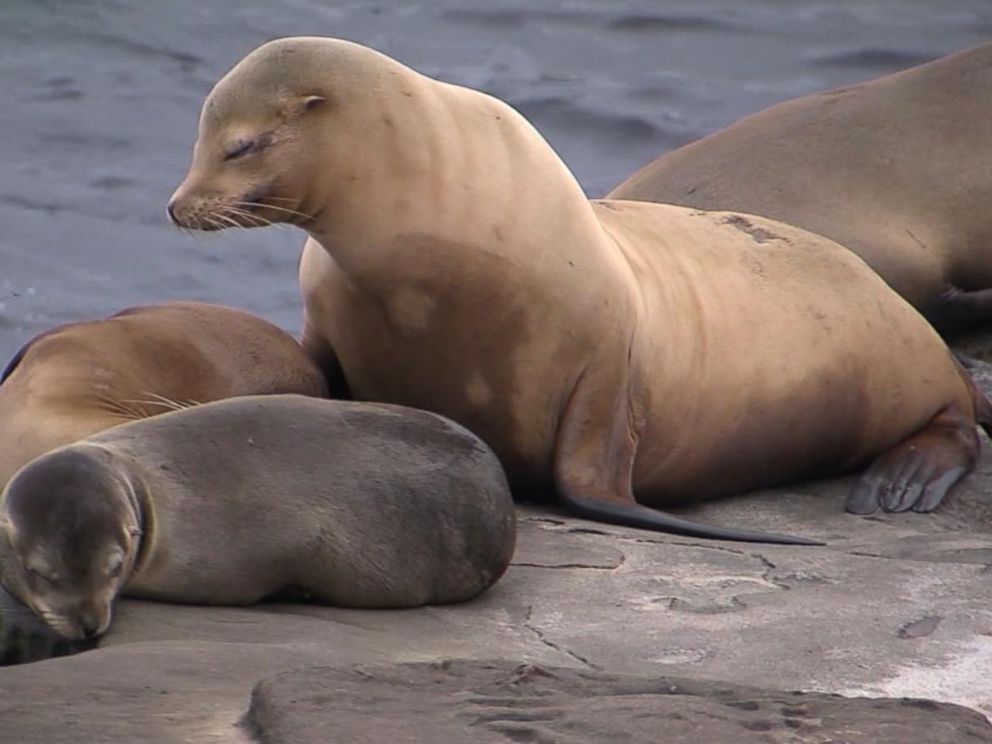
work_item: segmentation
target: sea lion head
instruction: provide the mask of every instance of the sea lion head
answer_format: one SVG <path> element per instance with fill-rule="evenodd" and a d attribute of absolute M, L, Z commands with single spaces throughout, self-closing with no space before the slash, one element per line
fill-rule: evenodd
<path fill-rule="evenodd" d="M 349 149 L 361 148 L 361 140 L 353 135 L 360 127 L 362 103 L 376 87 L 376 70 L 389 59 L 355 43 L 308 36 L 273 40 L 250 53 L 214 86 L 202 108 L 190 171 L 172 196 L 167 209 L 170 219 L 179 227 L 201 230 L 217 230 L 232 227 L 258 227 L 281 221 L 305 226 L 327 202 L 335 170 L 347 168 L 341 161 L 350 157 Z"/>
<path fill-rule="evenodd" d="M 110 627 L 112 602 L 123 586 L 134 564 L 140 537 L 138 518 L 124 477 L 92 454 L 72 447 L 58 450 L 31 461 L 12 478 L 0 498 L 0 580 L 7 589 L 27 605 L 57 633 L 69 641 L 96 638 Z"/>

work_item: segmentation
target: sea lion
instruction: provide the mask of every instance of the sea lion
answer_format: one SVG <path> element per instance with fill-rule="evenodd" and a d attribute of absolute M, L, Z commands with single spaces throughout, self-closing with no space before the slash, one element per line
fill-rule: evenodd
<path fill-rule="evenodd" d="M 199 604 L 247 605 L 283 591 L 300 592 L 332 605 L 369 608 L 404 607 L 464 601 L 490 587 L 505 571 L 515 547 L 515 517 L 508 484 L 495 454 L 473 434 L 441 416 L 396 406 L 325 400 L 296 395 L 266 395 L 224 400 L 118 426 L 41 456 L 17 472 L 0 497 L 0 580 L 65 639 L 94 638 L 109 628 L 112 602 L 117 595 Z"/>
<path fill-rule="evenodd" d="M 15 355 L 0 378 L 0 488 L 23 465 L 40 454 L 106 428 L 180 407 L 240 395 L 293 392 L 325 397 L 327 387 L 320 371 L 290 335 L 265 320 L 237 309 L 197 302 L 173 302 L 126 309 L 106 319 L 62 325 L 35 337 Z"/>
<path fill-rule="evenodd" d="M 945 334 L 992 320 L 992 183 L 985 154 L 992 151 L 992 99 L 985 92 L 992 89 L 992 42 L 866 83 L 787 101 L 745 118 L 716 133 L 660 157 L 617 186 L 606 198 L 670 203 L 706 209 L 726 209 L 763 215 L 825 235 L 858 254 Z"/>
<path fill-rule="evenodd" d="M 971 470 L 978 453 L 974 391 L 933 329 L 857 257 L 824 237 L 760 217 L 630 202 L 587 200 L 573 176 L 537 131 L 509 105 L 480 92 L 432 80 L 369 48 L 336 39 L 292 38 L 269 42 L 251 53 L 217 84 L 204 103 L 191 169 L 168 205 L 174 222 L 190 229 L 221 229 L 232 221 L 247 228 L 268 221 L 296 223 L 309 233 L 299 273 L 306 309 L 304 345 L 322 358 L 336 357 L 356 398 L 400 403 L 441 413 L 475 432 L 499 454 L 517 493 L 552 490 L 578 514 L 617 523 L 710 537 L 775 541 L 780 537 L 707 527 L 673 519 L 645 506 L 717 496 L 854 468 L 875 459 L 852 493 L 849 509 L 933 509 L 954 482 Z"/>

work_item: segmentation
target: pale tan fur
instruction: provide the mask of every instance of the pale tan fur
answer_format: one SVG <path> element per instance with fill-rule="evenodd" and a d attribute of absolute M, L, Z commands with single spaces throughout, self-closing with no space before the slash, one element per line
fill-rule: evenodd
<path fill-rule="evenodd" d="M 506 104 L 479 92 L 431 80 L 374 51 L 341 41 L 308 38 L 273 41 L 251 54 L 218 83 L 205 104 L 193 165 L 171 202 L 178 224 L 208 229 L 210 211 L 266 184 L 264 203 L 286 204 L 309 216 L 295 220 L 310 233 L 300 266 L 306 308 L 304 344 L 318 355 L 335 352 L 356 397 L 404 404 L 439 412 L 468 426 L 495 449 L 518 488 L 545 487 L 621 504 L 635 497 L 651 504 L 737 491 L 820 472 L 848 469 L 919 430 L 942 411 L 960 409 L 974 435 L 971 396 L 939 336 L 857 258 L 824 238 L 762 218 L 622 202 L 589 202 L 567 168 L 530 124 Z M 246 158 L 225 162 L 219 157 L 233 137 L 274 130 L 278 143 Z M 324 102 L 304 107 L 298 102 L 316 96 Z"/>

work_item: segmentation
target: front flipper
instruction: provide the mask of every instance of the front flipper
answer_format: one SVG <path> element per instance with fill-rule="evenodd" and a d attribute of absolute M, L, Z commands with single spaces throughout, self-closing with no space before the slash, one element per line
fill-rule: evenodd
<path fill-rule="evenodd" d="M 708 526 L 681 519 L 636 503 L 632 490 L 631 480 L 639 430 L 637 413 L 633 405 L 627 368 L 610 375 L 588 368 L 581 376 L 562 416 L 555 445 L 554 466 L 555 486 L 560 499 L 575 515 L 606 523 L 702 538 L 779 544 L 822 545 L 820 541 L 782 535 Z"/>
<path fill-rule="evenodd" d="M 332 346 L 322 335 L 315 331 L 310 323 L 305 321 L 304 328 L 301 338 L 301 344 L 305 352 L 317 365 L 323 374 L 328 386 L 328 397 L 332 399 L 345 400 L 352 400 L 352 395 L 340 361 Z"/>
<path fill-rule="evenodd" d="M 936 508 L 951 488 L 972 470 L 978 458 L 980 444 L 974 419 L 954 406 L 948 406 L 934 417 L 924 428 L 879 455 L 855 484 L 846 502 L 846 511 L 857 514 L 871 514 L 880 507 L 886 512 L 903 512 L 911 509 L 917 512 L 929 512 Z"/>

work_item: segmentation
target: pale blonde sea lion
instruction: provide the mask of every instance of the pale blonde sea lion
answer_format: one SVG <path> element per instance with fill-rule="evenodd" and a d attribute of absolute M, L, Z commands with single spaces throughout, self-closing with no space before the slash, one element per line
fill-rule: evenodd
<path fill-rule="evenodd" d="M 370 608 L 405 607 L 467 600 L 491 586 L 504 573 L 515 547 L 515 515 L 508 485 L 496 455 L 468 430 L 435 414 L 393 406 L 324 400 L 298 395 L 264 395 L 225 400 L 122 425 L 45 454 L 18 471 L 0 496 L 0 580 L 65 639 L 93 638 L 110 626 L 113 600 L 119 595 L 198 604 L 247 605 L 288 590 L 333 605 Z"/>
<path fill-rule="evenodd" d="M 776 539 L 765 535 L 686 524 L 644 506 L 711 497 L 871 465 L 852 493 L 848 509 L 933 510 L 952 484 L 972 469 L 978 452 L 974 393 L 936 332 L 857 257 L 823 237 L 764 218 L 631 202 L 589 202 L 564 164 L 525 119 L 503 102 L 476 91 L 432 80 L 371 49 L 337 39 L 295 38 L 272 41 L 248 55 L 216 85 L 204 104 L 191 170 L 168 206 L 174 221 L 190 229 L 221 229 L 232 222 L 249 227 L 273 221 L 297 223 L 310 234 L 300 266 L 306 310 L 305 346 L 321 359 L 337 359 L 355 396 L 433 410 L 464 424 L 496 450 L 518 493 L 552 489 L 577 513 L 624 524 L 736 539 Z"/>
<path fill-rule="evenodd" d="M 992 320 L 992 181 L 987 154 L 992 150 L 992 43 L 866 83 L 781 103 L 743 119 L 718 132 L 660 157 L 617 186 L 606 198 L 662 202 L 707 209 L 727 209 L 763 215 L 825 235 L 860 255 L 901 295 L 922 311 L 940 331 L 949 332 Z"/>
<path fill-rule="evenodd" d="M 40 454 L 109 427 L 186 406 L 240 395 L 295 392 L 315 396 L 326 395 L 326 384 L 318 368 L 290 335 L 261 318 L 232 308 L 196 302 L 174 302 L 127 309 L 107 319 L 63 325 L 43 333 L 24 346 L 11 361 L 0 379 L 0 489 L 21 466 Z"/>

